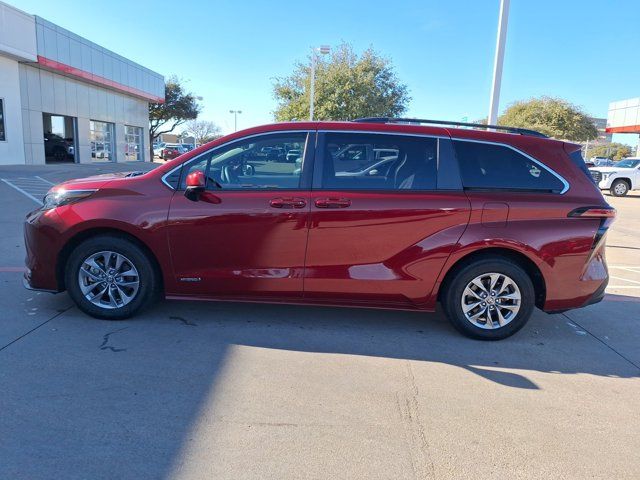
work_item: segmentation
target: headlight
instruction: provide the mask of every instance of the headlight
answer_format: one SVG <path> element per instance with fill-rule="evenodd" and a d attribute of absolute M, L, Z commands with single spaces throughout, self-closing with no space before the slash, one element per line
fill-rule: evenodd
<path fill-rule="evenodd" d="M 617 174 L 617 172 L 606 172 L 604 173 L 603 174 L 603 179 L 607 179 L 611 176 Z"/>
<path fill-rule="evenodd" d="M 43 200 L 43 209 L 50 209 L 76 202 L 89 196 L 96 192 L 96 189 L 88 190 L 69 190 L 62 189 L 50 192 L 46 194 Z"/>

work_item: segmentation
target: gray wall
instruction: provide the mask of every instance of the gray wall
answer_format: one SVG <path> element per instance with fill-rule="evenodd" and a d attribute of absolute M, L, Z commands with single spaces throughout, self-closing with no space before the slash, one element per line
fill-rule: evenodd
<path fill-rule="evenodd" d="M 77 117 L 77 139 L 79 162 L 84 163 L 92 162 L 89 131 L 89 121 L 94 120 L 115 123 L 115 161 L 124 161 L 124 125 L 130 125 L 144 128 L 142 153 L 145 161 L 150 161 L 148 151 L 148 105 L 147 101 L 60 75 L 26 64 L 19 64 L 19 71 L 25 158 L 26 164 L 45 164 L 42 112 Z"/>
<path fill-rule="evenodd" d="M 37 47 L 37 54 L 51 60 L 68 65 L 86 72 L 138 90 L 156 98 L 164 98 L 164 80 L 163 76 L 71 32 L 35 15 Z"/>

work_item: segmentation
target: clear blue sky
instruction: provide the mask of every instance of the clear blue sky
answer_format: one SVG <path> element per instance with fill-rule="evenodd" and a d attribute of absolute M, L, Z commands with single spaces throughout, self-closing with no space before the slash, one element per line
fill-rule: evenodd
<path fill-rule="evenodd" d="M 71 0 L 6 0 L 22 9 L 45 18 L 166 76 L 176 74 L 187 81 L 187 88 L 204 97 L 202 118 L 218 123 L 226 133 L 234 128 L 229 109 L 241 109 L 239 128 L 272 121 L 275 105 L 271 89 L 273 77 L 288 75 L 295 61 L 305 59 L 311 45 L 349 43 L 359 51 L 371 46 L 392 60 L 399 78 L 408 85 L 412 98 L 408 114 L 412 116 L 458 120 L 467 115 L 471 121 L 487 115 L 496 34 L 499 0 L 351 1 L 347 0 L 295 1 L 218 0 L 214 1 L 115 0 L 83 2 Z M 609 101 L 640 96 L 640 0 L 512 0 L 501 99 L 501 110 L 515 100 L 542 95 L 560 96 L 581 106 L 592 116 L 606 117 Z M 616 136 L 619 141 L 635 144 L 637 136 Z"/>

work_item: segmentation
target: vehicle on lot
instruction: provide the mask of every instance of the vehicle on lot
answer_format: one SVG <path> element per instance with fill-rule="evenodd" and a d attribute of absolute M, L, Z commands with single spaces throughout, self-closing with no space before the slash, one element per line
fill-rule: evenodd
<path fill-rule="evenodd" d="M 162 149 L 166 144 L 165 142 L 161 142 L 153 145 L 153 151 L 154 157 L 160 157 L 160 154 Z"/>
<path fill-rule="evenodd" d="M 53 187 L 45 197 L 43 207 L 30 213 L 25 221 L 26 261 L 25 285 L 29 288 L 56 292 L 67 290 L 82 311 L 99 318 L 115 320 L 129 317 L 158 298 L 280 302 L 433 311 L 438 301 L 454 326 L 473 338 L 498 339 L 511 335 L 526 323 L 535 307 L 555 313 L 601 301 L 608 279 L 604 253 L 606 232 L 615 215 L 590 177 L 577 145 L 549 139 L 533 131 L 501 126 L 451 127 L 449 122 L 377 118 L 348 122 L 298 122 L 269 125 L 241 131 L 202 146 L 143 175 L 110 174 L 69 181 Z M 287 168 L 280 162 L 264 161 L 248 176 L 243 169 L 246 159 L 301 147 L 300 168 Z M 393 155 L 396 162 L 382 175 L 342 175 L 346 166 L 373 164 Z"/>
<path fill-rule="evenodd" d="M 301 150 L 299 149 L 292 149 L 287 152 L 286 157 L 286 162 L 293 163 L 295 163 L 297 159 L 301 158 Z"/>
<path fill-rule="evenodd" d="M 73 138 L 66 139 L 56 134 L 50 133 L 45 133 L 44 136 L 45 158 L 51 158 L 56 161 L 63 161 L 74 157 L 74 149 Z"/>
<path fill-rule="evenodd" d="M 609 166 L 613 164 L 613 160 L 612 160 L 607 157 L 592 157 L 591 159 L 591 163 L 595 166 Z"/>
<path fill-rule="evenodd" d="M 170 160 L 175 158 L 187 152 L 186 151 L 183 146 L 179 144 L 175 144 L 165 143 L 158 150 L 158 156 L 162 159 L 166 160 Z"/>
<path fill-rule="evenodd" d="M 640 158 L 630 157 L 619 161 L 612 166 L 600 167 L 593 167 L 589 169 L 592 177 L 600 189 L 610 191 L 611 195 L 616 196 L 625 196 L 631 190 L 636 190 L 640 189 Z"/>

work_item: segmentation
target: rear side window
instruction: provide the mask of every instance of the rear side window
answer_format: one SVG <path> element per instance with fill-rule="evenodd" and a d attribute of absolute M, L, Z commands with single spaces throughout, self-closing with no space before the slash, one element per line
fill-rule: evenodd
<path fill-rule="evenodd" d="M 464 141 L 454 141 L 454 147 L 460 166 L 462 180 L 464 189 L 500 190 L 544 191 L 549 192 L 561 192 L 564 188 L 563 182 L 543 166 L 524 155 L 506 146 L 494 144 Z"/>
<path fill-rule="evenodd" d="M 354 133 L 326 133 L 323 152 L 323 167 L 321 188 L 347 190 L 435 190 L 437 182 L 437 142 L 436 138 Z"/>
<path fill-rule="evenodd" d="M 578 149 L 573 152 L 569 155 L 572 162 L 593 182 L 596 183 L 594 179 L 589 171 L 583 158 L 580 150 Z"/>

